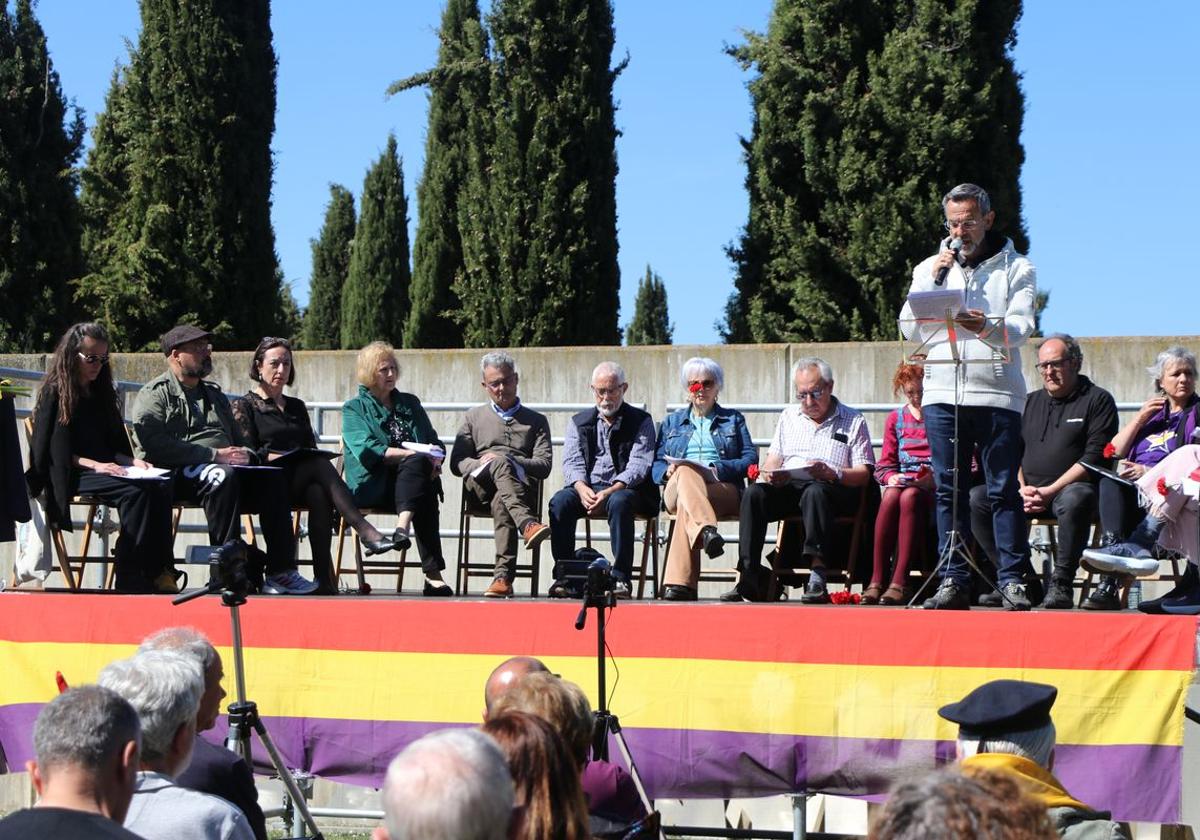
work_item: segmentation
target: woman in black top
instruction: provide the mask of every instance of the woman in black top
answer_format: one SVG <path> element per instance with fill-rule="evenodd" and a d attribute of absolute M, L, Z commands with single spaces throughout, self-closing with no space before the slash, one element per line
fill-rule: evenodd
<path fill-rule="evenodd" d="M 68 503 L 74 494 L 98 497 L 119 510 L 120 530 L 115 549 L 116 589 L 123 592 L 177 591 L 171 571 L 173 552 L 170 481 L 128 478 L 126 467 L 150 468 L 150 463 L 134 458 L 122 419 L 108 362 L 109 339 L 105 328 L 95 323 L 78 323 L 69 328 L 59 342 L 37 400 L 33 417 L 34 429 L 26 481 L 33 496 L 45 491 L 46 521 L 68 532 L 73 530 Z"/>
<path fill-rule="evenodd" d="M 267 337 L 260 341 L 250 367 L 250 378 L 258 384 L 243 397 L 233 401 L 233 412 L 250 446 L 255 448 L 263 464 L 277 460 L 286 453 L 291 453 L 281 464 L 292 503 L 309 509 L 308 527 L 318 594 L 335 594 L 330 546 L 335 507 L 359 536 L 368 554 L 379 554 L 394 549 L 393 539 L 385 537 L 365 519 L 355 504 L 348 488 L 328 459 L 316 451 L 317 441 L 303 400 L 283 394 L 284 388 L 293 383 L 295 371 L 290 343 L 282 338 Z"/>

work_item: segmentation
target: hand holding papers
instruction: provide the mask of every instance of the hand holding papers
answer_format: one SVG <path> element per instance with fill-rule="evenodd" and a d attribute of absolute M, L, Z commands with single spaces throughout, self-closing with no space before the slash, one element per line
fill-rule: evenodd
<path fill-rule="evenodd" d="M 170 476 L 170 471 L 165 469 L 153 467 L 145 468 L 130 465 L 125 467 L 122 475 L 116 476 L 123 478 L 134 480 L 167 480 Z"/>
<path fill-rule="evenodd" d="M 806 480 L 815 480 L 815 477 L 807 465 L 802 467 L 786 468 L 780 468 L 772 470 L 761 470 L 760 475 L 765 476 L 767 480 L 772 482 L 781 481 Z M 776 476 L 781 476 L 781 479 L 775 479 Z"/>
<path fill-rule="evenodd" d="M 425 444 L 408 441 L 401 442 L 401 448 L 427 457 L 433 460 L 438 461 L 444 460 L 446 455 L 445 451 L 440 445 L 434 444 Z"/>
<path fill-rule="evenodd" d="M 964 288 L 942 288 L 928 291 L 914 291 L 909 294 L 908 300 L 914 319 L 944 321 L 948 314 L 952 319 L 967 313 Z"/>
<path fill-rule="evenodd" d="M 700 472 L 706 483 L 714 483 L 718 481 L 715 469 L 709 465 L 690 459 L 665 456 L 666 463 L 694 469 Z"/>

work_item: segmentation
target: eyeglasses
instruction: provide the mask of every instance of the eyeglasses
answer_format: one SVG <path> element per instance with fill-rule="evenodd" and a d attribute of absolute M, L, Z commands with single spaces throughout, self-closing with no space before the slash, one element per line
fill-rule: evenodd
<path fill-rule="evenodd" d="M 803 402 L 807 400 L 818 401 L 826 394 L 827 389 L 823 388 L 819 388 L 808 391 L 799 391 L 795 392 L 795 397 L 797 401 Z"/>
<path fill-rule="evenodd" d="M 285 338 L 268 336 L 261 339 L 260 344 L 270 344 L 274 347 L 282 347 L 289 350 L 292 348 L 289 340 Z"/>
<path fill-rule="evenodd" d="M 696 380 L 688 382 L 688 390 L 691 390 L 695 388 L 711 389 L 716 385 L 715 381 L 711 379 L 707 379 L 703 380 Z"/>
<path fill-rule="evenodd" d="M 599 397 L 618 396 L 623 393 L 624 385 L 620 385 L 610 388 L 598 388 L 592 385 L 591 389 L 595 395 Z"/>
<path fill-rule="evenodd" d="M 109 360 L 109 355 L 85 354 L 80 352 L 77 354 L 84 363 L 91 365 L 99 364 L 100 365 L 106 365 Z"/>
<path fill-rule="evenodd" d="M 975 219 L 967 219 L 958 221 L 947 220 L 943 223 L 946 230 L 951 231 L 957 228 L 966 231 L 972 231 L 980 225 L 982 221 Z"/>
<path fill-rule="evenodd" d="M 1040 362 L 1035 365 L 1036 369 L 1043 373 L 1052 370 L 1060 370 L 1064 368 L 1069 360 L 1066 359 L 1059 359 L 1055 360 L 1049 360 L 1044 362 Z"/>
<path fill-rule="evenodd" d="M 511 385 L 515 380 L 515 374 L 509 374 L 509 375 L 491 382 L 485 382 L 483 383 L 486 388 L 492 391 L 496 391 L 507 385 Z"/>

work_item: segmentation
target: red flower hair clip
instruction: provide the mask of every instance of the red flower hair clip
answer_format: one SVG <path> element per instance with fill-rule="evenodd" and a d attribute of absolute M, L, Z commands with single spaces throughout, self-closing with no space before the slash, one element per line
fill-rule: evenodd
<path fill-rule="evenodd" d="M 1160 477 L 1157 482 L 1156 488 L 1159 494 L 1164 497 L 1168 495 L 1169 489 L 1164 477 Z"/>
<path fill-rule="evenodd" d="M 1107 459 L 1113 459 L 1116 455 L 1116 450 L 1113 444 L 1110 442 L 1105 445 L 1103 452 L 1103 457 Z"/>
<path fill-rule="evenodd" d="M 747 470 L 747 478 L 752 482 L 757 480 L 760 473 L 759 466 L 756 464 L 751 464 Z"/>
<path fill-rule="evenodd" d="M 703 389 L 703 383 L 699 381 L 693 381 L 688 387 L 688 392 L 694 395 L 700 393 Z"/>

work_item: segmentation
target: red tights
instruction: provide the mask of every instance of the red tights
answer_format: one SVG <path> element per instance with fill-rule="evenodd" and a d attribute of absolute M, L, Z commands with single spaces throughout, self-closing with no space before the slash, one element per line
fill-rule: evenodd
<path fill-rule="evenodd" d="M 896 561 L 891 577 L 891 585 L 902 587 L 906 584 L 909 566 L 922 549 L 928 525 L 933 496 L 932 492 L 913 487 L 886 487 L 883 492 L 875 527 L 874 560 L 871 584 L 881 584 L 887 573 L 892 553 L 896 553 Z"/>

